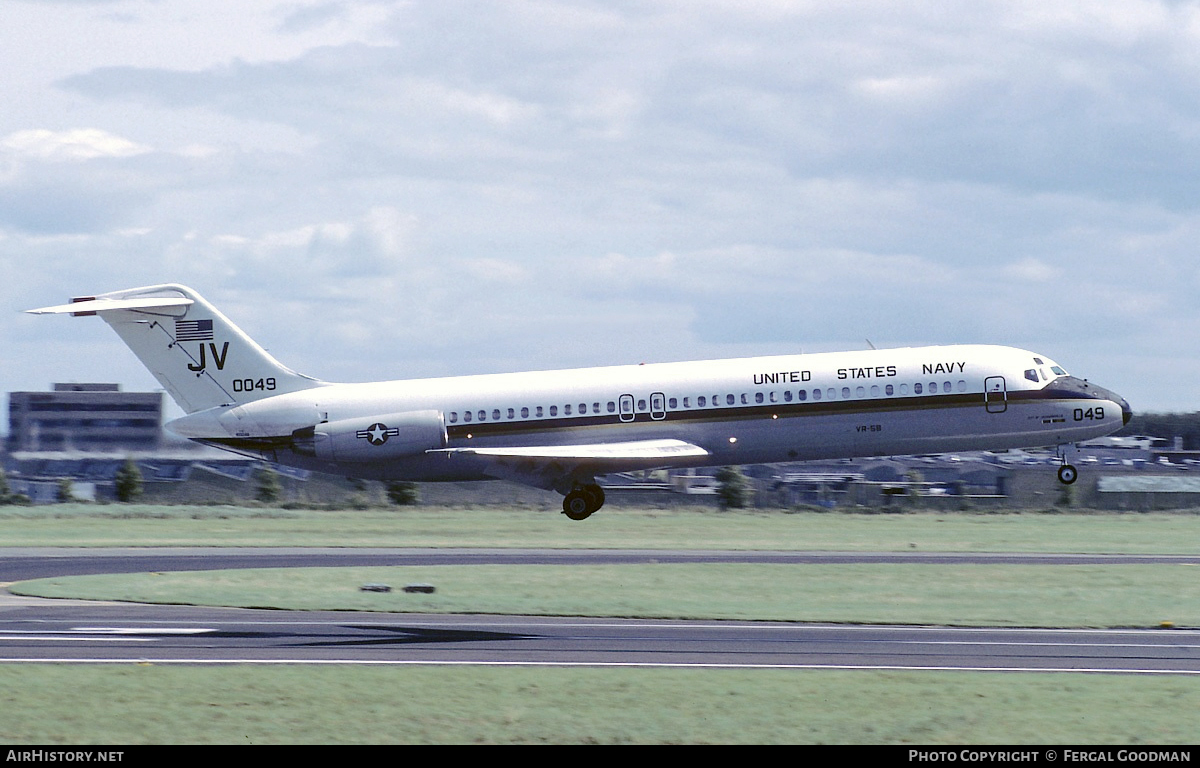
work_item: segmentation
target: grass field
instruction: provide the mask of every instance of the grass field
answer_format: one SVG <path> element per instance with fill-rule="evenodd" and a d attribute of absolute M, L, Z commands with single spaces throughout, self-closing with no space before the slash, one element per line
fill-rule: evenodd
<path fill-rule="evenodd" d="M 733 511 L 720 512 L 709 509 L 606 509 L 583 522 L 571 522 L 558 512 L 512 509 L 419 507 L 329 511 L 242 507 L 63 504 L 46 507 L 0 507 L 0 546 L 112 547 L 117 546 L 483 547 L 887 551 L 1125 553 L 1130 554 L 1200 554 L 1200 514 L 929 513 L 897 514 Z"/>
<path fill-rule="evenodd" d="M 213 667 L 0 666 L 0 739 L 8 743 L 612 743 L 1156 744 L 1196 742 L 1200 681 L 1187 676 L 688 670 Z M 851 621 L 1105 626 L 1200 623 L 1200 575 L 1192 566 L 969 566 L 880 564 L 847 566 L 667 565 L 561 567 L 445 566 L 432 569 L 312 569 L 49 580 L 14 587 L 47 594 L 109 596 L 124 589 L 129 599 L 245 604 L 305 607 L 455 611 L 490 606 L 493 611 Z M 861 551 L 997 551 L 1194 554 L 1200 546 L 1200 515 L 1020 514 L 800 514 L 609 509 L 582 524 L 543 512 L 428 508 L 331 512 L 238 508 L 65 505 L 0 511 L 0 546 L 335 546 L 755 549 Z M 367 594 L 356 588 L 365 581 L 436 583 L 436 595 Z M 399 599 L 430 601 L 416 606 L 354 602 Z"/>
<path fill-rule="evenodd" d="M 424 566 L 352 568 L 289 568 L 104 575 L 36 580 L 15 585 L 10 591 L 24 595 L 156 603 L 312 610 L 350 610 L 431 613 L 505 614 L 986 626 L 1059 627 L 1156 627 L 1166 620 L 1177 626 L 1200 626 L 1200 567 L 1189 565 L 1095 565 L 1073 566 L 870 564 L 673 564 Z M 407 594 L 398 588 L 411 582 L 435 585 L 434 594 Z M 371 582 L 395 586 L 391 593 L 363 592 L 358 587 Z"/>
<path fill-rule="evenodd" d="M 1200 710 L 1200 686 L 1189 678 L 1059 674 L 914 672 L 541 668 L 319 667 L 15 666 L 0 666 L 0 742 L 7 744 L 342 744 L 346 743 L 453 744 L 1027 744 L 1194 744 L 1198 738 L 1195 713 Z"/>

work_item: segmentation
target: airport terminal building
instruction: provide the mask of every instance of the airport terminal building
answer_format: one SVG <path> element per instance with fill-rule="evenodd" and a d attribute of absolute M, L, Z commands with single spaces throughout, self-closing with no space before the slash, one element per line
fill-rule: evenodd
<path fill-rule="evenodd" d="M 123 392 L 118 384 L 96 383 L 56 383 L 50 392 L 13 392 L 9 394 L 9 434 L 7 447 L 10 452 L 104 451 L 123 450 L 157 450 L 162 446 L 163 394 L 159 392 Z"/>

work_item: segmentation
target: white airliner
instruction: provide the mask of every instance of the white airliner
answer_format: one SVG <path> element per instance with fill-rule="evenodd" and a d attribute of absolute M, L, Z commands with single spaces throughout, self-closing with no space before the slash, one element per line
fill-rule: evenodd
<path fill-rule="evenodd" d="M 376 480 L 453 481 L 501 478 L 564 493 L 563 511 L 571 519 L 584 519 L 605 503 L 596 475 L 641 469 L 765 463 L 864 456 L 1058 446 L 1061 482 L 1073 483 L 1078 473 L 1069 462 L 1076 442 L 1109 434 L 1130 420 L 1130 406 L 1117 394 L 1074 377 L 1046 356 L 1003 346 L 941 346 L 347 384 L 321 382 L 284 367 L 198 294 L 185 286 L 168 284 L 111 292 L 29 312 L 101 316 L 118 334 L 187 414 L 165 425 L 178 435 L 264 460 L 313 470 Z"/>

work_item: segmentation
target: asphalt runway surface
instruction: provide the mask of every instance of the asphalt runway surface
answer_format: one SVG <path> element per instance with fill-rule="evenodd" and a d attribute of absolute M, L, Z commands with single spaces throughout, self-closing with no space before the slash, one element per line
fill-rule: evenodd
<path fill-rule="evenodd" d="M 672 667 L 1066 671 L 1155 674 L 1200 674 L 1200 629 L 1067 630 L 841 625 L 768 622 L 659 620 L 278 611 L 30 599 L 5 594 L 0 597 L 0 661 L 106 663 L 226 663 L 518 665 Z M 745 562 L 829 563 L 834 562 L 1020 563 L 1035 564 L 1200 563 L 1200 557 L 1060 555 L 592 550 L 586 551 L 471 549 L 129 549 L 0 548 L 0 582 L 77 574 L 266 567 L 512 563 Z"/>

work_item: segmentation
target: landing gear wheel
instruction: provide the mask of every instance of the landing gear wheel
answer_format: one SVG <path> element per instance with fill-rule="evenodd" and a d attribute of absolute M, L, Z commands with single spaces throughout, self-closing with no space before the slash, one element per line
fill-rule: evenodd
<path fill-rule="evenodd" d="M 1071 485 L 1078 479 L 1078 470 L 1073 465 L 1065 464 L 1058 469 L 1058 478 L 1061 483 L 1065 485 Z"/>
<path fill-rule="evenodd" d="M 582 491 L 589 496 L 591 503 L 591 509 L 593 512 L 602 507 L 605 501 L 605 494 L 602 488 L 597 484 L 590 484 L 583 486 Z"/>
<path fill-rule="evenodd" d="M 592 503 L 592 498 L 583 489 L 576 489 L 566 495 L 563 502 L 563 512 L 569 519 L 578 521 L 583 520 L 590 516 L 595 510 Z"/>

